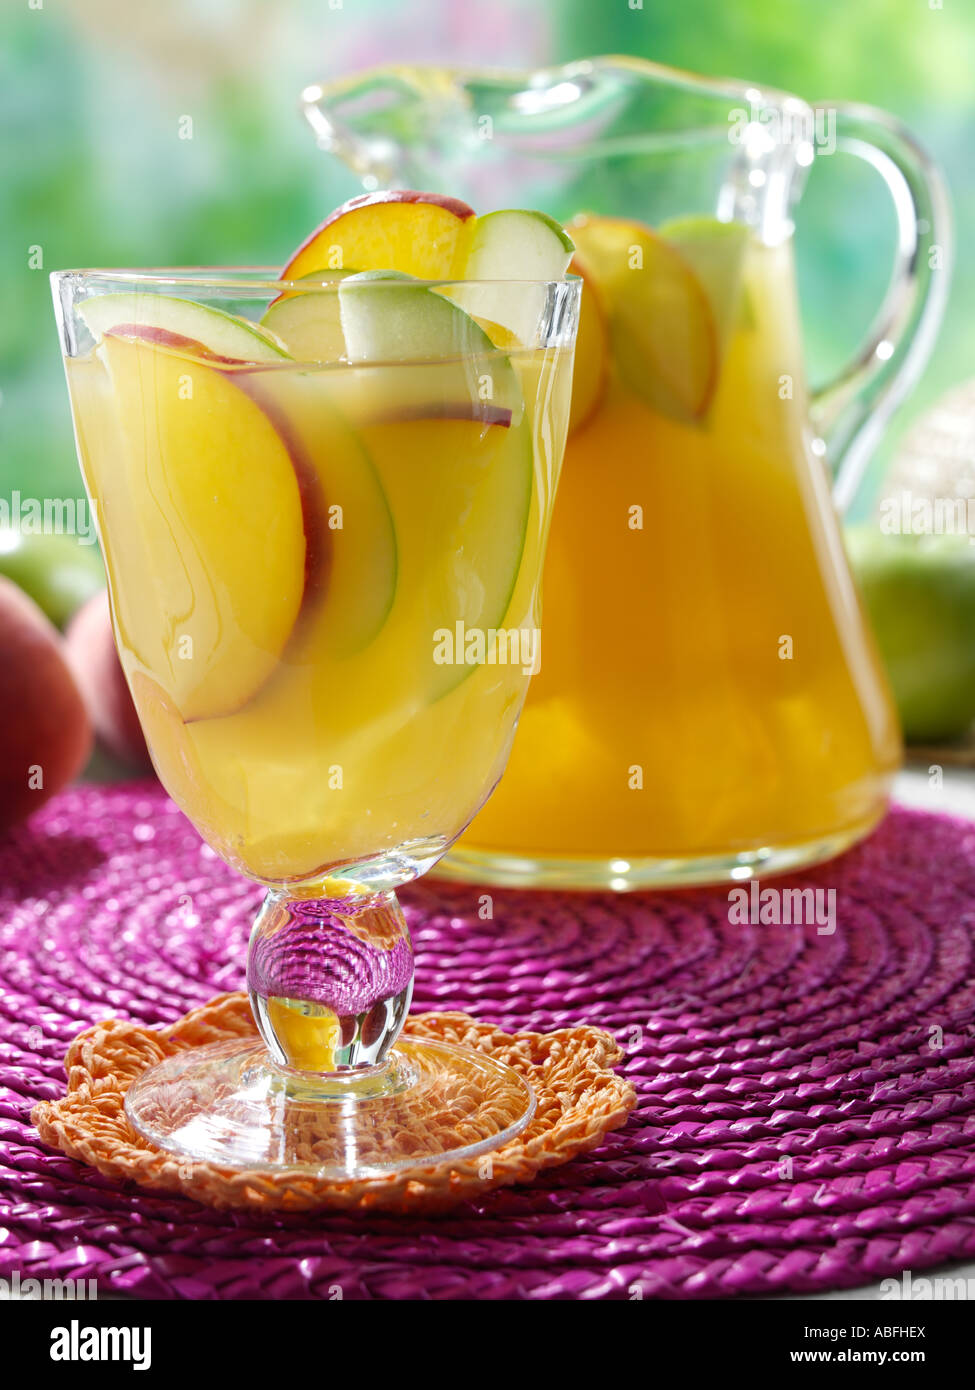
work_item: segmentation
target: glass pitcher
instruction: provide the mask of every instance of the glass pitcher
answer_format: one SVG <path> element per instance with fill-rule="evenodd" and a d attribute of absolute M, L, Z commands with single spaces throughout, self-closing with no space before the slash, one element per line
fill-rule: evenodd
<path fill-rule="evenodd" d="M 385 67 L 307 89 L 302 104 L 322 146 L 346 162 L 367 188 L 409 186 L 465 197 L 479 213 L 512 206 L 539 207 L 567 223 L 579 249 L 573 268 L 586 282 L 574 373 L 572 421 L 548 552 L 541 657 L 504 780 L 444 864 L 451 876 L 495 884 L 621 889 L 750 878 L 828 859 L 866 834 L 884 813 L 901 746 L 890 693 L 847 566 L 836 512 L 851 500 L 877 435 L 926 360 L 946 296 L 950 225 L 942 180 L 915 143 L 892 119 L 866 108 L 812 108 L 794 97 L 724 81 L 713 82 L 631 58 L 607 57 L 532 73 Z M 816 152 L 836 148 L 859 155 L 884 176 L 895 203 L 899 243 L 890 288 L 865 346 L 825 389 L 811 397 L 805 386 L 792 249 L 792 210 Z"/>

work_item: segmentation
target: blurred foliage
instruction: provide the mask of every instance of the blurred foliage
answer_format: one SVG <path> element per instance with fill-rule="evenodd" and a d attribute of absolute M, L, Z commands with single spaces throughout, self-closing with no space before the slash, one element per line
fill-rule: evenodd
<path fill-rule="evenodd" d="M 489 6 L 436 0 L 170 0 L 165 6 L 132 0 L 23 0 L 4 9 L 0 54 L 0 263 L 5 311 L 0 320 L 0 497 L 17 488 L 31 495 L 76 495 L 80 491 L 46 273 L 67 266 L 279 262 L 331 206 L 357 189 L 352 176 L 317 151 L 295 105 L 307 82 L 374 63 L 395 60 L 527 65 L 603 52 L 627 52 L 710 74 L 745 77 L 817 100 L 863 100 L 892 110 L 914 129 L 947 169 L 954 193 L 960 247 L 949 316 L 932 365 L 893 434 L 945 387 L 971 373 L 975 347 L 975 266 L 968 250 L 975 227 L 975 170 L 971 158 L 975 20 L 967 6 L 946 0 L 786 0 L 684 0 L 678 5 L 627 0 L 493 0 Z M 852 349 L 880 299 L 885 273 L 878 247 L 892 245 L 891 214 L 870 174 L 840 159 L 818 162 L 803 206 L 798 243 L 811 375 L 817 379 Z M 184 116 L 193 118 L 193 139 L 179 138 Z M 40 247 L 44 266 L 29 269 L 30 249 Z"/>

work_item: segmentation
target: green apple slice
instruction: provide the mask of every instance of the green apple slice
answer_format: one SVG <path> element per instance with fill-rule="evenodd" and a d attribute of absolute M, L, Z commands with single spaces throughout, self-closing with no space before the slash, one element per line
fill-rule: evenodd
<path fill-rule="evenodd" d="M 336 403 L 342 380 L 332 384 L 332 374 L 325 367 L 320 371 L 289 370 L 234 375 L 234 380 L 259 406 L 287 441 L 292 452 L 308 460 L 324 503 L 321 526 L 328 539 L 329 567 L 325 590 L 305 601 L 296 635 L 289 646 L 289 660 L 302 661 L 302 653 L 324 650 L 337 657 L 353 655 L 369 645 L 382 628 L 391 609 L 397 588 L 397 541 L 392 516 L 377 470 L 360 436 Z"/>
<path fill-rule="evenodd" d="M 375 462 L 395 520 L 399 547 L 399 584 L 390 625 L 406 635 L 397 661 L 404 684 L 425 691 L 428 701 L 441 699 L 479 668 L 458 659 L 444 664 L 435 659 L 435 634 L 449 633 L 500 630 L 508 612 L 522 563 L 533 495 L 533 446 L 531 420 L 525 416 L 515 425 L 442 415 L 435 418 L 408 418 L 365 426 L 363 440 Z"/>
<path fill-rule="evenodd" d="M 437 621 L 438 630 L 479 628 L 486 633 L 502 629 L 514 595 L 525 547 L 533 494 L 534 458 L 531 424 L 527 417 L 513 427 L 492 426 L 486 435 L 482 427 L 477 445 L 486 454 L 477 484 L 470 489 L 470 504 L 456 507 L 444 520 L 454 526 L 456 553 L 450 560 L 451 576 L 459 579 L 452 591 L 445 589 L 444 608 Z M 435 666 L 432 699 L 444 697 L 477 669 L 477 665 Z M 453 480 L 448 473 L 444 479 L 445 489 Z M 508 661 L 518 665 L 518 658 L 509 653 Z"/>
<path fill-rule="evenodd" d="M 338 294 L 349 360 L 358 364 L 356 418 L 363 421 L 362 440 L 374 461 L 391 508 L 398 540 L 399 573 L 393 622 L 415 634 L 401 660 L 414 668 L 402 675 L 427 689 L 429 699 L 440 699 L 478 669 L 474 664 L 434 662 L 433 634 L 441 631 L 500 630 L 512 598 L 524 550 L 533 490 L 533 436 L 517 370 L 475 321 L 429 286 L 404 275 L 372 271 L 343 280 Z"/>
<path fill-rule="evenodd" d="M 340 286 L 339 299 L 341 324 L 349 362 L 412 361 L 453 354 L 451 343 L 461 327 L 439 310 L 439 301 L 432 296 L 424 283 L 404 272 L 392 269 L 370 269 L 347 276 Z M 363 294 L 359 287 L 376 283 L 395 285 L 378 293 L 368 288 Z"/>
<path fill-rule="evenodd" d="M 278 338 L 294 358 L 304 362 L 337 362 L 345 356 L 345 342 L 339 310 L 338 283 L 355 271 L 313 271 L 300 278 L 315 284 L 316 288 L 303 292 L 292 289 L 275 299 L 262 318 L 262 326 Z M 323 284 L 331 284 L 333 288 L 322 288 Z"/>
<path fill-rule="evenodd" d="M 135 338 L 164 347 L 172 347 L 220 364 L 278 362 L 289 357 L 284 345 L 265 328 L 215 308 L 176 297 L 135 292 L 96 295 L 78 305 L 79 314 L 96 340 L 111 332 L 118 337 Z"/>
<path fill-rule="evenodd" d="M 512 282 L 546 282 L 564 279 L 575 248 L 569 235 L 555 219 L 538 211 L 500 210 L 477 218 L 464 271 L 465 280 L 477 282 L 495 281 L 499 284 L 464 284 L 447 291 L 469 314 L 507 329 L 522 345 L 535 346 L 546 303 L 546 291 L 540 283 L 525 284 Z"/>
<path fill-rule="evenodd" d="M 689 216 L 668 221 L 658 229 L 660 236 L 675 247 L 697 276 L 709 299 L 718 339 L 719 355 L 723 353 L 731 334 L 748 312 L 743 277 L 745 258 L 749 243 L 749 229 L 736 222 L 722 222 L 707 216 Z"/>
<path fill-rule="evenodd" d="M 428 285 L 399 272 L 369 271 L 347 277 L 339 287 L 341 323 L 350 364 L 398 364 L 396 370 L 386 371 L 383 389 L 383 417 L 391 419 L 444 415 L 470 419 L 474 415 L 495 424 L 495 415 L 508 414 L 508 421 L 521 416 L 524 406 L 519 379 L 508 357 L 499 352 L 486 332 L 470 315 Z M 368 372 L 348 386 L 367 385 Z M 411 371 L 399 364 L 411 364 Z"/>
<path fill-rule="evenodd" d="M 434 632 L 500 629 L 511 602 L 523 555 L 533 491 L 533 429 L 515 367 L 473 319 L 426 284 L 399 273 L 369 272 L 343 280 L 339 296 L 349 361 L 359 364 L 356 418 L 363 421 L 362 437 L 379 473 L 393 516 L 398 540 L 399 570 L 396 617 L 415 637 L 403 659 L 417 663 L 414 671 L 403 674 L 427 689 L 431 700 L 441 698 L 477 669 L 475 665 L 435 663 L 432 645 Z"/>
<path fill-rule="evenodd" d="M 551 281 L 564 278 L 575 249 L 573 239 L 555 219 L 542 212 L 512 209 L 496 211 L 477 218 L 465 268 L 465 277 L 469 279 L 500 280 L 506 279 Z"/>

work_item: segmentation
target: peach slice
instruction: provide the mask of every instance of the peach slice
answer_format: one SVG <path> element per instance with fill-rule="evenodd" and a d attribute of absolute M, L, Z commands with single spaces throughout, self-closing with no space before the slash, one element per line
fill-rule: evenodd
<path fill-rule="evenodd" d="M 158 682 L 141 670 L 133 670 L 130 682 L 131 692 L 153 766 L 162 784 L 207 841 L 231 863 L 239 863 L 222 829 L 228 826 L 236 826 L 239 816 L 239 807 L 216 788 L 195 747 L 194 731 L 207 728 L 207 724 L 185 724 L 176 705 Z"/>
<path fill-rule="evenodd" d="M 93 478 L 93 491 L 100 499 L 119 641 L 158 682 L 187 721 L 235 712 L 250 700 L 276 667 L 305 603 L 321 594 L 328 576 L 329 540 L 316 474 L 282 419 L 273 420 L 243 388 L 247 371 L 225 371 L 205 360 L 190 358 L 157 343 L 107 333 L 98 352 L 111 380 L 111 400 L 122 446 L 105 477 Z"/>
<path fill-rule="evenodd" d="M 316 272 L 328 273 L 353 267 L 402 271 L 419 279 L 436 280 L 462 276 L 476 220 L 473 209 L 458 200 L 433 193 L 421 193 L 404 190 L 389 190 L 354 197 L 326 218 L 296 252 L 282 272 L 281 280 L 295 280 Z"/>
<path fill-rule="evenodd" d="M 571 234 L 605 298 L 609 314 L 610 339 L 617 370 L 630 389 L 654 409 L 676 419 L 693 422 L 704 417 L 716 388 L 719 360 L 718 336 L 709 300 L 698 277 L 677 250 L 642 224 L 621 219 L 581 216 L 570 224 Z"/>
<path fill-rule="evenodd" d="M 577 253 L 570 265 L 570 272 L 576 274 L 584 281 L 574 361 L 569 429 L 570 435 L 586 424 L 601 400 L 605 387 L 608 371 L 610 345 L 606 311 L 601 294 L 591 270 L 587 268 L 584 258 Z"/>

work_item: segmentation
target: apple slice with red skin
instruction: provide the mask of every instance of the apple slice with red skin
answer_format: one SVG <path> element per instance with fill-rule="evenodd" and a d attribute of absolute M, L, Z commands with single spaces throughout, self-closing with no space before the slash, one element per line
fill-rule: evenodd
<path fill-rule="evenodd" d="M 223 355 L 213 351 L 201 343 L 187 336 L 159 327 L 151 327 L 134 323 L 121 323 L 108 330 L 111 336 L 144 342 L 171 349 L 215 365 L 232 366 L 244 366 L 251 365 L 248 359 Z"/>
<path fill-rule="evenodd" d="M 525 411 L 521 385 L 509 358 L 495 346 L 483 328 L 465 311 L 427 285 L 402 272 L 366 271 L 343 279 L 338 292 L 341 321 L 349 362 L 364 368 L 353 376 L 348 389 L 360 388 L 365 396 L 379 396 L 377 373 L 383 372 L 382 415 L 389 420 L 416 418 L 484 419 L 486 423 L 509 423 Z M 375 409 L 363 403 L 357 418 L 375 418 Z"/>
<path fill-rule="evenodd" d="M 476 218 L 473 209 L 459 200 L 438 194 L 401 190 L 385 190 L 354 197 L 335 211 L 305 240 L 282 271 L 281 280 L 296 280 L 315 272 L 335 272 L 352 266 L 402 271 L 418 279 L 438 280 L 462 277 Z"/>
<path fill-rule="evenodd" d="M 179 297 L 150 293 L 124 292 L 95 295 L 79 304 L 77 312 L 97 341 L 110 331 L 118 336 L 158 343 L 216 363 L 229 365 L 244 362 L 280 362 L 289 358 L 281 341 L 264 327 L 216 308 Z"/>
<path fill-rule="evenodd" d="M 390 403 L 377 410 L 370 411 L 364 423 L 368 425 L 408 423 L 420 420 L 467 421 L 489 426 L 511 427 L 513 415 L 511 408 L 467 401 L 453 401 L 433 398 L 429 391 L 426 399 L 422 398 L 413 403 Z"/>

